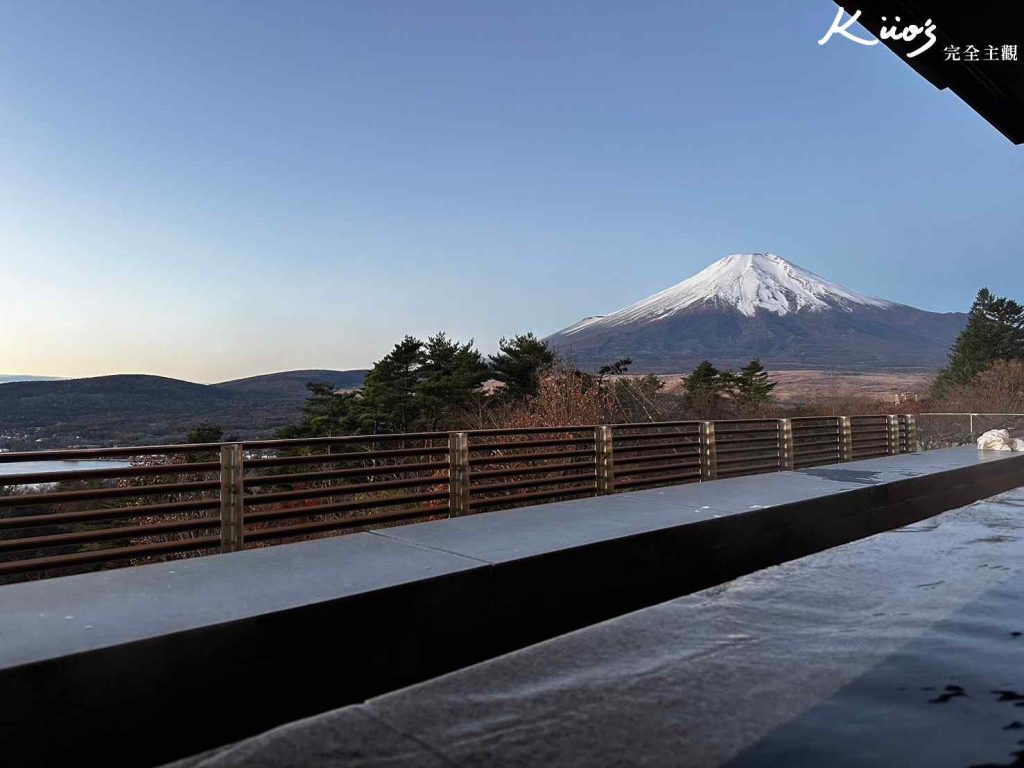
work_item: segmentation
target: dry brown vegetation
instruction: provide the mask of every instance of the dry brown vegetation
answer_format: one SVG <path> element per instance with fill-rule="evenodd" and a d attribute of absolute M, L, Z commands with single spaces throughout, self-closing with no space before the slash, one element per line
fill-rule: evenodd
<path fill-rule="evenodd" d="M 529 427 L 577 426 L 603 424 L 620 420 L 620 410 L 608 388 L 602 386 L 598 378 L 578 371 L 568 366 L 557 365 L 541 378 L 537 394 L 522 401 L 512 401 L 480 409 L 463 417 L 464 427 L 474 429 L 507 429 Z"/>
<path fill-rule="evenodd" d="M 1024 437 L 1024 418 L 1004 415 L 987 416 L 970 414 L 1015 414 L 1024 412 L 1024 360 L 997 361 L 966 383 L 953 386 L 942 399 L 929 399 L 919 404 L 921 414 L 918 419 L 919 434 L 923 448 L 930 448 L 972 444 L 979 435 L 990 429 L 1008 429 L 1013 437 Z M 934 414 L 963 414 L 959 415 L 938 415 Z"/>
<path fill-rule="evenodd" d="M 943 400 L 934 403 L 942 406 L 939 410 L 953 412 L 984 412 L 1017 413 L 1024 411 L 1024 361 L 1019 360 L 998 361 L 989 368 L 976 376 L 966 384 L 954 386 Z"/>
<path fill-rule="evenodd" d="M 783 404 L 802 405 L 821 401 L 876 402 L 893 404 L 899 394 L 924 395 L 929 389 L 935 373 L 921 372 L 846 372 L 816 370 L 796 370 L 792 371 L 770 371 L 770 378 L 778 383 L 773 394 L 776 400 Z M 680 392 L 685 386 L 685 373 L 657 375 L 667 393 Z"/>
<path fill-rule="evenodd" d="M 930 378 L 925 374 L 845 374 L 820 371 L 772 372 L 771 378 L 779 382 L 773 402 L 756 408 L 741 408 L 727 397 L 715 402 L 687 401 L 684 374 L 650 376 L 626 374 L 601 377 L 581 373 L 571 366 L 557 366 L 542 378 L 538 393 L 525 401 L 483 406 L 463 413 L 459 421 L 459 427 L 470 429 L 501 429 L 707 419 L 770 418 L 893 413 L 913 410 L 908 403 L 894 404 L 899 392 L 926 392 Z"/>

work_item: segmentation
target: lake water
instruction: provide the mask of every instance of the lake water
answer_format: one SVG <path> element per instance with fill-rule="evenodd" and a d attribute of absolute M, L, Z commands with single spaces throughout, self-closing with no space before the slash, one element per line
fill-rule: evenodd
<path fill-rule="evenodd" d="M 48 461 L 29 461 L 10 463 L 0 463 L 0 477 L 5 475 L 95 469 L 107 469 L 131 466 L 129 462 L 114 460 L 50 460 Z"/>

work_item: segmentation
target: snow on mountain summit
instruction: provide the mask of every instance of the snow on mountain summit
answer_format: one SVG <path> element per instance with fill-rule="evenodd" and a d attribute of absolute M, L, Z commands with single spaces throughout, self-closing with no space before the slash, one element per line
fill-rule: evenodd
<path fill-rule="evenodd" d="M 569 334 L 598 324 L 608 326 L 660 320 L 692 306 L 707 303 L 733 308 L 748 317 L 753 317 L 758 309 L 782 316 L 802 310 L 818 311 L 828 309 L 850 310 L 852 305 L 886 308 L 896 306 L 892 303 L 844 288 L 771 253 L 744 253 L 730 255 L 715 262 L 692 277 L 632 305 L 599 319 L 579 323 L 561 332 Z"/>
<path fill-rule="evenodd" d="M 630 358 L 635 373 L 689 371 L 705 359 L 722 368 L 739 367 L 756 358 L 775 369 L 868 370 L 913 369 L 934 370 L 944 365 L 950 344 L 967 322 L 963 313 L 934 313 L 851 291 L 770 253 L 743 253 L 727 256 L 680 283 L 611 314 L 586 318 L 545 338 L 551 349 L 583 369 L 596 370 L 614 360 Z"/>
<path fill-rule="evenodd" d="M 585 317 L 560 332 L 565 333 L 572 333 L 581 330 L 602 320 L 607 316 L 604 315 L 595 315 Z"/>

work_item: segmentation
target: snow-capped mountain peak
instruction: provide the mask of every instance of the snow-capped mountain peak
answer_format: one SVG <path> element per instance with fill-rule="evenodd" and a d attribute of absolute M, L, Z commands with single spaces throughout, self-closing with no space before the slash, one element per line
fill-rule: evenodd
<path fill-rule="evenodd" d="M 771 253 L 743 253 L 726 256 L 684 281 L 603 318 L 582 321 L 562 332 L 573 333 L 598 324 L 607 326 L 660 320 L 692 306 L 707 303 L 734 309 L 751 318 L 759 309 L 782 316 L 803 310 L 819 311 L 826 309 L 849 310 L 855 305 L 883 308 L 895 306 L 890 302 L 846 289 Z"/>
<path fill-rule="evenodd" d="M 633 372 L 678 372 L 690 370 L 705 359 L 721 367 L 739 367 L 758 357 L 767 366 L 804 369 L 857 370 L 903 368 L 937 369 L 945 362 L 950 343 L 966 324 L 966 314 L 929 312 L 852 291 L 770 253 L 744 253 L 727 256 L 680 283 L 611 314 L 586 318 L 546 338 L 552 350 L 578 365 L 596 369 L 622 357 L 633 360 Z"/>

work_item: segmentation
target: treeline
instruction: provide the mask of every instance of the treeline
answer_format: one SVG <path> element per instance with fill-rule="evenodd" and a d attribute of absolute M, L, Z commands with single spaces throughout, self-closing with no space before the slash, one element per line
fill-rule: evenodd
<path fill-rule="evenodd" d="M 538 394 L 540 378 L 552 370 L 557 360 L 545 343 L 529 333 L 501 339 L 498 353 L 485 358 L 470 342 L 461 343 L 440 332 L 424 341 L 408 335 L 371 368 L 360 391 L 337 392 L 330 384 L 313 382 L 306 385 L 310 393 L 300 422 L 279 430 L 276 437 L 287 438 L 434 431 L 461 427 L 483 409 L 500 407 L 512 402 L 522 402 Z M 483 387 L 489 380 L 497 384 L 491 389 Z"/>
<path fill-rule="evenodd" d="M 301 438 L 485 428 L 544 426 L 692 418 L 721 418 L 764 415 L 775 404 L 771 393 L 776 386 L 758 359 L 736 372 L 720 370 L 706 360 L 690 374 L 682 391 L 665 392 L 662 380 L 653 375 L 629 376 L 630 359 L 620 359 L 602 367 L 596 374 L 582 371 L 556 356 L 543 341 L 529 333 L 501 339 L 498 352 L 485 358 L 471 342 L 458 342 L 442 332 L 423 340 L 407 336 L 373 366 L 360 390 L 339 392 L 327 383 L 309 382 L 309 395 L 300 421 L 276 432 L 278 438 Z"/>
<path fill-rule="evenodd" d="M 1024 412 L 1024 306 L 1014 300 L 996 295 L 985 287 L 978 292 L 969 312 L 967 325 L 952 345 L 947 366 L 936 376 L 931 393 L 934 402 L 929 405 L 930 409 L 952 411 Z"/>

